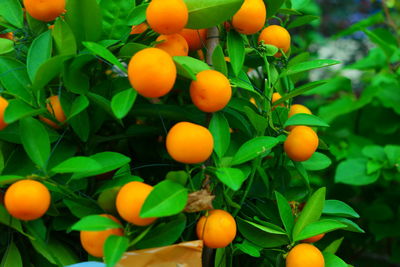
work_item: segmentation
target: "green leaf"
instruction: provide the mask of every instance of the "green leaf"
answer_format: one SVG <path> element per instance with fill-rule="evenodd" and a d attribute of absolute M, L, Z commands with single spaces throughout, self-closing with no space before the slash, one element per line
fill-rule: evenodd
<path fill-rule="evenodd" d="M 28 51 L 27 60 L 27 64 L 28 74 L 31 80 L 34 81 L 40 66 L 45 62 L 51 57 L 52 49 L 52 43 L 51 32 L 52 31 L 48 30 L 37 37 L 32 43 Z"/>
<path fill-rule="evenodd" d="M 113 111 L 113 112 L 118 119 L 121 119 L 126 116 L 132 107 L 136 99 L 137 95 L 137 91 L 136 91 L 131 88 L 125 90 L 120 92 L 113 97 L 111 103 L 111 107 Z"/>
<path fill-rule="evenodd" d="M 306 15 L 304 16 L 298 17 L 291 22 L 287 27 L 287 29 L 290 29 L 305 25 L 315 20 L 319 19 L 319 16 L 310 15 Z"/>
<path fill-rule="evenodd" d="M 284 4 L 285 0 L 276 0 L 272 1 L 268 1 L 266 4 L 267 14 L 267 18 L 270 18 L 274 16 L 281 7 Z"/>
<path fill-rule="evenodd" d="M 67 23 L 63 20 L 62 19 L 58 19 L 55 23 L 52 31 L 52 35 L 54 40 L 55 46 L 56 51 L 58 55 L 66 54 L 67 55 L 76 54 L 77 46 L 75 37 L 71 29 Z"/>
<path fill-rule="evenodd" d="M 66 64 L 64 70 L 63 75 L 65 86 L 69 91 L 78 94 L 86 94 L 89 90 L 89 80 L 88 75 L 84 74 L 83 69 L 88 62 L 94 60 L 94 56 L 87 54 L 82 54 L 77 56 L 71 61 Z"/>
<path fill-rule="evenodd" d="M 83 42 L 83 45 L 93 53 L 103 58 L 109 62 L 115 65 L 120 69 L 126 73 L 128 71 L 127 70 L 121 63 L 116 56 L 115 56 L 105 47 L 99 44 L 92 42 Z"/>
<path fill-rule="evenodd" d="M 180 213 L 185 207 L 187 202 L 188 196 L 188 190 L 180 184 L 173 182 L 169 180 L 164 180 L 155 186 L 145 201 L 140 212 L 140 217 L 144 218 L 159 217 L 164 217 L 174 215 Z"/>
<path fill-rule="evenodd" d="M 35 109 L 28 105 L 24 102 L 17 99 L 13 99 L 9 101 L 9 104 L 6 109 L 4 113 L 4 121 L 9 124 L 10 124 L 22 118 L 30 116 L 33 116 L 46 112 L 46 109 Z"/>
<path fill-rule="evenodd" d="M 72 225 L 70 230 L 83 231 L 101 231 L 105 230 L 112 229 L 122 228 L 122 225 L 107 217 L 102 216 L 98 215 L 91 215 L 84 217 L 74 224 Z"/>
<path fill-rule="evenodd" d="M 149 46 L 139 43 L 129 43 L 125 45 L 120 49 L 119 54 L 120 57 L 125 57 L 130 59 L 130 58 L 138 52 L 146 48 L 149 48 Z"/>
<path fill-rule="evenodd" d="M 11 40 L 6 39 L 4 38 L 0 38 L 0 55 L 2 55 L 13 52 L 14 50 L 14 42 Z"/>
<path fill-rule="evenodd" d="M 106 265 L 108 267 L 113 267 L 119 262 L 123 255 L 125 253 L 129 246 L 129 239 L 124 236 L 110 235 L 105 242 L 104 247 L 104 253 Z"/>
<path fill-rule="evenodd" d="M 306 170 L 315 171 L 322 170 L 328 168 L 332 163 L 331 159 L 324 154 L 317 152 L 315 152 L 311 157 L 311 158 L 306 161 L 302 162 L 302 164 Z"/>
<path fill-rule="evenodd" d="M 262 116 L 255 112 L 253 108 L 250 108 L 249 106 L 245 106 L 242 108 L 245 113 L 254 127 L 257 131 L 258 134 L 262 135 L 265 133 L 265 129 L 266 129 L 268 125 L 268 121 L 266 117 Z"/>
<path fill-rule="evenodd" d="M 128 17 L 128 21 L 127 24 L 132 26 L 134 25 L 138 25 L 142 23 L 146 20 L 146 11 L 149 4 L 142 4 L 140 5 L 135 7 L 130 13 Z"/>
<path fill-rule="evenodd" d="M 245 239 L 263 248 L 272 248 L 281 246 L 286 245 L 290 243 L 286 235 L 280 235 L 268 233 L 259 229 L 240 218 L 238 218 L 237 221 L 238 229 Z"/>
<path fill-rule="evenodd" d="M 276 146 L 280 142 L 277 138 L 267 136 L 257 137 L 250 140 L 243 144 L 238 150 L 232 160 L 231 165 L 238 165 L 253 159 L 259 156 L 265 156 L 269 154 L 271 149 Z"/>
<path fill-rule="evenodd" d="M 397 165 L 396 164 L 400 165 L 400 146 L 391 145 L 387 145 L 384 147 L 384 151 L 389 161 L 389 164 L 393 166 Z"/>
<path fill-rule="evenodd" d="M 8 0 L 6 1 L 0 1 L 0 15 L 4 20 L 17 28 L 23 28 L 23 12 L 22 7 L 19 0 Z"/>
<path fill-rule="evenodd" d="M 302 240 L 321 234 L 330 232 L 339 229 L 348 227 L 347 226 L 347 225 L 342 223 L 335 220 L 327 219 L 322 219 L 322 220 L 315 222 L 311 223 L 304 227 L 302 231 L 298 234 L 294 240 L 294 241 L 298 241 Z"/>
<path fill-rule="evenodd" d="M 218 44 L 215 48 L 215 49 L 212 56 L 212 64 L 215 70 L 219 71 L 220 72 L 226 76 L 228 76 L 228 72 L 227 63 L 226 63 L 222 47 Z"/>
<path fill-rule="evenodd" d="M 355 210 L 345 203 L 341 201 L 337 200 L 326 200 L 324 206 L 322 213 L 325 214 L 337 216 L 354 218 L 358 218 L 360 217 L 358 213 Z"/>
<path fill-rule="evenodd" d="M 329 217 L 329 219 L 333 219 L 342 223 L 348 226 L 347 227 L 347 228 L 342 229 L 344 230 L 359 233 L 365 233 L 365 231 L 357 225 L 357 224 L 350 220 L 346 218 L 340 217 Z"/>
<path fill-rule="evenodd" d="M 78 47 L 81 46 L 82 41 L 97 41 L 100 39 L 102 32 L 102 19 L 101 10 L 96 0 L 67 0 L 66 10 L 67 10 L 65 17 L 66 21 L 70 27 L 76 39 Z"/>
<path fill-rule="evenodd" d="M 287 199 L 277 191 L 275 191 L 275 195 L 277 202 L 280 217 L 283 224 L 289 236 L 291 236 L 294 224 L 294 217 L 292 211 L 292 210 Z"/>
<path fill-rule="evenodd" d="M 228 122 L 223 113 L 219 112 L 215 113 L 214 113 L 212 117 L 209 125 L 209 129 L 213 137 L 214 141 L 214 150 L 218 157 L 222 158 L 228 149 L 230 144 L 230 131 Z"/>
<path fill-rule="evenodd" d="M 246 179 L 247 178 L 245 174 L 239 169 L 235 168 L 218 168 L 216 172 L 215 173 L 218 179 L 227 186 L 233 190 L 236 191 L 240 189 L 243 183 Z"/>
<path fill-rule="evenodd" d="M 135 0 L 103 0 L 100 2 L 100 6 L 102 13 L 103 39 L 111 39 L 120 40 L 127 37 L 131 31 L 131 27 L 127 26 L 126 19 L 130 12 L 130 11 L 135 4 Z"/>
<path fill-rule="evenodd" d="M 235 76 L 238 76 L 243 66 L 245 57 L 245 52 L 244 41 L 241 35 L 232 29 L 228 34 L 227 41 L 228 53 L 232 67 Z"/>
<path fill-rule="evenodd" d="M 27 73 L 26 66 L 20 62 L 10 57 L 0 57 L 0 82 L 5 89 L 10 93 L 23 100 L 28 103 L 32 103 L 33 96 L 31 92 L 28 88 L 30 83 L 29 77 Z"/>
<path fill-rule="evenodd" d="M 322 213 L 323 208 L 325 199 L 326 189 L 325 187 L 319 189 L 310 197 L 300 215 L 293 229 L 293 239 L 296 240 L 299 235 L 306 226 L 314 222 L 318 221 Z"/>
<path fill-rule="evenodd" d="M 70 111 L 70 114 L 68 115 L 68 119 L 70 119 L 77 115 L 87 108 L 89 105 L 89 101 L 86 96 L 82 95 L 81 95 L 77 97 L 72 104 Z"/>
<path fill-rule="evenodd" d="M 186 226 L 186 216 L 181 213 L 172 220 L 166 223 L 162 223 L 148 233 L 145 238 L 140 241 L 135 245 L 138 249 L 142 249 L 158 247 L 167 246 L 172 244 L 176 242 L 181 236 Z"/>
<path fill-rule="evenodd" d="M 14 243 L 15 242 L 11 242 L 5 252 L 0 265 L 3 266 L 23 267 L 21 255 L 17 247 Z"/>
<path fill-rule="evenodd" d="M 285 122 L 284 127 L 290 126 L 301 125 L 317 127 L 329 127 L 329 124 L 325 123 L 323 120 L 316 116 L 311 114 L 301 113 L 297 113 L 299 114 L 295 114 L 292 116 Z"/>
<path fill-rule="evenodd" d="M 335 183 L 341 183 L 360 186 L 360 185 L 364 185 L 371 184 L 377 181 L 379 177 L 379 172 L 369 175 L 367 173 L 367 159 L 363 158 L 357 158 L 353 159 L 348 159 L 340 163 L 337 167 L 335 177 Z"/>
<path fill-rule="evenodd" d="M 302 62 L 295 65 L 289 67 L 286 71 L 282 72 L 281 77 L 286 76 L 287 76 L 302 72 L 307 71 L 314 69 L 322 68 L 334 65 L 341 63 L 340 61 L 329 59 L 318 59 L 312 61 Z"/>
<path fill-rule="evenodd" d="M 173 59 L 176 65 L 178 75 L 180 75 L 189 79 L 196 80 L 196 74 L 204 70 L 209 70 L 210 68 L 206 63 L 200 60 L 191 57 L 185 56 L 174 56 Z"/>
<path fill-rule="evenodd" d="M 246 240 L 244 240 L 243 243 L 236 243 L 234 246 L 243 252 L 253 257 L 260 257 L 261 254 L 260 253 L 261 248 L 250 242 Z"/>
<path fill-rule="evenodd" d="M 344 237 L 343 237 L 339 239 L 337 239 L 335 240 L 328 245 L 323 251 L 324 253 L 326 252 L 334 254 L 337 252 L 344 239 Z"/>
<path fill-rule="evenodd" d="M 77 198 L 73 199 L 63 199 L 63 202 L 65 205 L 69 210 L 75 217 L 82 218 L 91 215 L 97 215 L 104 212 L 95 201 L 83 198 Z"/>
<path fill-rule="evenodd" d="M 70 119 L 69 122 L 71 126 L 74 131 L 82 141 L 86 142 L 88 140 L 90 128 L 90 125 L 88 113 L 84 110 L 75 116 Z"/>
<path fill-rule="evenodd" d="M 2 224 L 14 229 L 20 233 L 26 236 L 30 237 L 28 234 L 24 233 L 23 229 L 22 228 L 21 221 L 17 219 L 12 217 L 8 212 L 4 206 L 5 205 L 0 205 L 0 224 Z"/>
<path fill-rule="evenodd" d="M 73 157 L 66 160 L 59 164 L 51 170 L 52 172 L 59 173 L 71 173 L 89 171 L 95 171 L 101 169 L 102 166 L 95 160 L 91 158 L 79 156 L 77 157 Z"/>
<path fill-rule="evenodd" d="M 42 124 L 36 120 L 30 117 L 28 117 L 20 120 L 20 130 L 21 140 L 24 148 L 27 154 L 34 163 L 38 165 L 42 168 L 46 168 L 47 161 L 50 155 L 50 141 L 48 133 Z"/>
<path fill-rule="evenodd" d="M 286 232 L 285 232 L 279 227 L 270 223 L 266 223 L 269 225 L 267 226 L 263 225 L 252 222 L 248 220 L 242 220 L 247 223 L 264 232 L 272 234 L 282 235 L 286 235 Z"/>
<path fill-rule="evenodd" d="M 327 252 L 323 252 L 323 253 L 325 264 L 324 266 L 327 267 L 348 267 L 348 264 L 346 263 L 341 259 L 337 256 L 331 253 Z"/>
<path fill-rule="evenodd" d="M 186 28 L 197 29 L 209 28 L 217 25 L 227 20 L 233 16 L 239 9 L 243 3 L 243 0 L 204 0 L 200 1 L 196 0 L 185 0 L 185 2 L 189 12 L 189 19 Z"/>
<path fill-rule="evenodd" d="M 326 83 L 326 81 L 320 80 L 322 81 L 317 81 L 313 82 L 303 85 L 296 89 L 285 95 L 280 99 L 273 103 L 276 106 L 280 104 L 283 103 L 287 100 L 293 98 L 306 92 L 314 88 L 322 85 Z"/>
<path fill-rule="evenodd" d="M 119 153 L 115 152 L 101 152 L 90 156 L 90 159 L 96 161 L 100 168 L 94 169 L 93 170 L 87 169 L 83 169 L 78 172 L 78 170 L 72 177 L 72 179 L 78 179 L 105 173 L 115 170 L 123 166 L 131 161 L 131 159 Z"/>
<path fill-rule="evenodd" d="M 61 55 L 50 58 L 47 61 L 40 65 L 39 69 L 38 69 L 32 86 L 34 90 L 38 91 L 42 89 L 43 88 L 58 75 L 60 75 L 64 65 L 64 62 L 71 57 L 73 56 L 71 55 Z"/>

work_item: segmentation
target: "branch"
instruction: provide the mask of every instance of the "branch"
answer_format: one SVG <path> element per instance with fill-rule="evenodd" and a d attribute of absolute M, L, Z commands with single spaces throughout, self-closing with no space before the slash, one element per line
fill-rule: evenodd
<path fill-rule="evenodd" d="M 206 50 L 207 48 L 206 60 L 207 64 L 212 65 L 212 56 L 216 46 L 219 44 L 219 32 L 218 27 L 215 26 L 215 27 L 208 28 L 207 33 L 207 37 Z"/>

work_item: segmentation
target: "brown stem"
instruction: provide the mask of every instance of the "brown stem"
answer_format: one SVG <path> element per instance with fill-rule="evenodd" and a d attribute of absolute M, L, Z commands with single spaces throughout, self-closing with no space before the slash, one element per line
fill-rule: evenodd
<path fill-rule="evenodd" d="M 214 51 L 216 47 L 219 43 L 219 32 L 218 27 L 215 26 L 215 27 L 208 28 L 207 33 L 207 39 L 206 50 L 207 48 L 206 60 L 207 64 L 212 65 L 212 56 Z"/>

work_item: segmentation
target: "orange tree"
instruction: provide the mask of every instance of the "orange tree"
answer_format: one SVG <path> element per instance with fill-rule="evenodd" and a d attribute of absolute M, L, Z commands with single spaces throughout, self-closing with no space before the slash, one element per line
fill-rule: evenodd
<path fill-rule="evenodd" d="M 306 107 L 292 104 L 295 97 L 325 83 L 321 81 L 307 83 L 301 78 L 306 71 L 339 63 L 329 59 L 308 59 L 295 42 L 295 29 L 317 18 L 303 15 L 295 9 L 299 1 L 227 0 L 154 0 L 150 1 L 118 0 L 10 1 L 0 3 L 0 140 L 0 181 L 2 201 L 0 208 L 1 250 L 4 266 L 62 266 L 102 256 L 108 266 L 114 266 L 125 251 L 163 246 L 198 239 L 204 240 L 204 265 L 229 266 L 235 265 L 282 266 L 348 266 L 335 254 L 343 239 L 331 240 L 328 233 L 337 229 L 363 232 L 351 219 L 360 217 L 353 209 L 341 201 L 326 198 L 326 189 L 310 183 L 309 172 L 329 167 L 329 159 L 323 154 L 330 148 L 318 134 L 318 128 L 329 126 Z M 325 245 L 297 244 L 318 242 L 324 235 Z"/>

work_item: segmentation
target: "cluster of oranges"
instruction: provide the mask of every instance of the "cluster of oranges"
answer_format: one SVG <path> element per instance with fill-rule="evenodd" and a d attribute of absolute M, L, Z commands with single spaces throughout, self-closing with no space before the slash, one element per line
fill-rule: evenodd
<path fill-rule="evenodd" d="M 284 149 L 289 158 L 293 160 L 299 162 L 308 160 L 314 153 L 317 149 L 319 144 L 319 140 L 318 136 L 312 128 L 305 126 L 300 125 L 298 126 L 288 126 L 286 129 L 290 132 L 284 144 Z M 290 108 L 288 115 L 288 119 L 289 118 L 296 114 L 312 114 L 310 110 L 306 107 L 302 105 L 298 104 L 293 104 Z M 272 103 L 278 101 L 282 96 L 278 93 L 274 93 L 272 97 Z M 277 106 L 278 105 L 274 105 L 273 108 Z M 279 104 L 282 106 L 284 104 Z"/>

